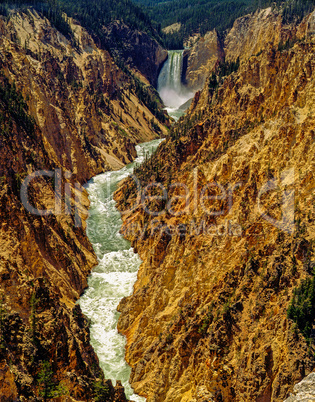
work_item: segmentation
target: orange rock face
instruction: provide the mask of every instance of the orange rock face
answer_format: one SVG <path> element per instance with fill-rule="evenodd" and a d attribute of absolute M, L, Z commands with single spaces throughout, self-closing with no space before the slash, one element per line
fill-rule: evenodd
<path fill-rule="evenodd" d="M 50 394 L 62 395 L 60 400 L 92 401 L 94 394 L 94 384 L 100 379 L 108 390 L 108 400 L 125 401 L 121 386 L 113 387 L 110 381 L 105 382 L 98 364 L 98 359 L 90 345 L 89 324 L 76 302 L 87 285 L 87 276 L 98 261 L 85 233 L 89 202 L 86 191 L 80 186 L 94 175 L 104 171 L 119 168 L 133 159 L 136 144 L 166 134 L 166 129 L 137 98 L 133 81 L 118 68 L 108 53 L 98 48 L 84 29 L 73 21 L 69 21 L 76 40 L 75 46 L 51 26 L 49 22 L 34 12 L 12 13 L 9 19 L 0 19 L 0 85 L 3 96 L 0 100 L 0 270 L 0 400 L 34 400 L 41 396 L 46 383 Z M 60 181 L 61 190 L 54 215 L 34 215 L 21 203 L 20 192 L 25 178 L 39 170 L 59 172 L 55 177 L 42 176 L 31 181 L 27 194 L 30 205 L 39 210 L 55 209 L 55 189 Z"/>
<path fill-rule="evenodd" d="M 253 14 L 246 15 L 236 20 L 231 28 L 224 37 L 218 34 L 215 30 L 208 32 L 205 36 L 198 39 L 190 49 L 185 50 L 184 55 L 184 69 L 183 78 L 189 88 L 195 90 L 200 90 L 204 85 L 209 75 L 217 64 L 224 60 L 228 62 L 239 59 L 241 63 L 246 62 L 249 58 L 258 54 L 267 48 L 277 47 L 281 43 L 285 43 L 297 37 L 301 39 L 305 36 L 312 35 L 314 23 L 312 14 L 298 27 L 293 25 L 287 26 L 283 24 L 281 12 L 268 8 L 263 10 L 259 10 Z"/>
<path fill-rule="evenodd" d="M 294 290 L 311 273 L 314 262 L 314 165 L 315 146 L 314 121 L 315 43 L 312 34 L 284 48 L 278 47 L 278 39 L 264 38 L 262 33 L 259 42 L 244 18 L 236 22 L 229 35 L 231 60 L 240 56 L 241 64 L 237 71 L 222 79 L 216 88 L 208 82 L 193 103 L 184 120 L 174 127 L 170 136 L 159 148 L 155 156 L 136 172 L 142 189 L 160 198 L 142 198 L 142 203 L 136 203 L 138 193 L 134 181 L 126 180 L 115 194 L 124 222 L 123 232 L 143 260 L 133 294 L 120 303 L 119 330 L 127 336 L 126 359 L 132 367 L 132 383 L 137 393 L 147 397 L 147 401 L 284 401 L 296 383 L 315 368 L 314 352 L 287 314 Z M 255 21 L 262 21 L 261 32 L 267 32 L 263 26 L 270 20 L 275 27 L 274 38 L 284 34 L 277 31 L 278 17 L 267 10 L 254 16 Z M 298 34 L 308 26 L 307 20 L 292 30 Z M 160 182 L 168 195 L 163 194 L 160 186 L 152 190 L 155 182 Z M 238 47 L 240 32 L 242 45 Z"/>
<path fill-rule="evenodd" d="M 188 88 L 193 90 L 197 90 L 203 87 L 210 72 L 214 67 L 218 60 L 223 60 L 224 56 L 224 52 L 222 44 L 221 44 L 217 33 L 215 30 L 207 33 L 204 37 L 200 38 L 196 44 L 190 50 L 185 50 L 184 55 L 185 80 Z"/>

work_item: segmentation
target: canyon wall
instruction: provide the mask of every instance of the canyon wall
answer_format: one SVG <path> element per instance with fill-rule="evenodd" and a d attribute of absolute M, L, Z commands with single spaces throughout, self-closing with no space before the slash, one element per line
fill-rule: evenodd
<path fill-rule="evenodd" d="M 305 27 L 299 29 L 294 24 L 288 25 L 284 24 L 281 12 L 271 8 L 261 10 L 257 10 L 254 14 L 249 14 L 237 19 L 230 30 L 220 35 L 214 30 L 207 33 L 204 37 L 200 37 L 190 49 L 185 50 L 185 58 L 184 69 L 185 73 L 184 80 L 189 88 L 197 91 L 203 88 L 207 77 L 217 64 L 224 61 L 229 62 L 239 59 L 241 63 L 247 62 L 250 57 L 260 53 L 267 47 L 275 47 L 292 39 L 305 33 Z M 308 21 L 309 26 L 308 30 L 312 30 L 312 21 Z"/>
<path fill-rule="evenodd" d="M 156 40 L 152 38 L 146 33 L 131 29 L 127 25 L 120 21 L 115 21 L 103 28 L 106 34 L 108 47 L 112 49 L 114 53 L 126 62 L 129 66 L 142 74 L 152 86 L 157 87 L 158 76 L 163 64 L 167 58 L 167 52 Z"/>
<path fill-rule="evenodd" d="M 200 38 L 192 48 L 184 51 L 183 80 L 189 89 L 195 90 L 197 91 L 203 87 L 210 72 L 218 61 L 223 61 L 224 57 L 224 52 L 223 47 L 216 30 L 208 32 L 204 37 Z"/>
<path fill-rule="evenodd" d="M 89 324 L 76 302 L 87 285 L 87 276 L 98 261 L 85 233 L 87 213 L 89 203 L 87 193 L 82 186 L 91 177 L 104 171 L 120 168 L 135 157 L 135 144 L 166 134 L 167 129 L 139 99 L 139 94 L 145 94 L 145 86 L 118 68 L 108 52 L 100 49 L 84 29 L 75 21 L 69 20 L 73 35 L 72 39 L 65 37 L 34 11 L 12 13 L 8 18 L 0 18 L 0 184 L 0 281 L 1 285 L 0 320 L 1 343 L 0 348 L 0 401 L 26 400 L 32 401 L 45 396 L 55 400 L 90 401 L 99 394 L 111 401 L 126 401 L 121 384 L 114 388 L 109 380 L 105 380 L 98 364 L 98 359 L 90 345 Z M 53 176 L 33 177 L 27 192 L 23 190 L 23 181 L 37 170 L 53 171 Z M 54 214 L 36 214 L 28 212 L 32 207 L 41 210 L 54 209 Z M 20 196 L 21 189 L 25 200 L 23 205 Z M 27 198 L 30 209 L 25 208 Z"/>
<path fill-rule="evenodd" d="M 230 34 L 228 47 L 231 58 L 240 57 L 239 68 L 227 76 L 218 68 L 216 76 L 209 77 L 202 92 L 197 93 L 185 118 L 173 128 L 167 141 L 161 144 L 153 158 L 136 171 L 138 185 L 131 179 L 124 181 L 115 196 L 124 221 L 123 234 L 130 240 L 143 261 L 133 295 L 120 301 L 119 329 L 127 338 L 126 359 L 132 367 L 132 383 L 137 393 L 147 397 L 147 402 L 178 401 L 272 401 L 279 402 L 288 397 L 294 385 L 315 368 L 314 348 L 287 314 L 295 289 L 307 278 L 311 278 L 314 265 L 314 182 L 315 40 L 311 33 L 313 15 L 304 20 L 300 26 L 291 28 L 297 35 L 279 46 L 279 40 L 288 30 L 277 32 L 278 18 L 267 10 L 252 17 L 263 24 L 256 32 L 266 32 L 266 36 L 252 34 L 251 24 L 236 22 Z M 266 20 L 273 24 L 275 33 L 265 28 Z M 139 184 L 142 190 L 142 199 L 139 195 Z"/>

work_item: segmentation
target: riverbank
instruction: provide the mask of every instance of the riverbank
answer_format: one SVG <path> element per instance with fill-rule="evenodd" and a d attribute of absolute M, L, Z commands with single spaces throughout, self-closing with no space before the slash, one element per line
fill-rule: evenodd
<path fill-rule="evenodd" d="M 90 320 L 91 343 L 98 357 L 106 378 L 114 380 L 121 380 L 127 397 L 137 402 L 146 400 L 134 394 L 129 382 L 131 370 L 125 361 L 125 338 L 118 333 L 117 326 L 119 315 L 116 308 L 122 298 L 131 295 L 141 260 L 130 245 L 130 242 L 124 239 L 119 232 L 122 224 L 120 214 L 116 208 L 113 194 L 119 182 L 131 174 L 135 166 L 141 164 L 157 147 L 162 140 L 159 139 L 136 146 L 137 156 L 134 162 L 117 171 L 107 172 L 93 178 L 86 186 L 91 203 L 87 223 L 87 234 L 97 256 L 99 264 L 94 269 L 88 280 L 88 288 L 80 299 L 79 303 L 83 312 Z"/>

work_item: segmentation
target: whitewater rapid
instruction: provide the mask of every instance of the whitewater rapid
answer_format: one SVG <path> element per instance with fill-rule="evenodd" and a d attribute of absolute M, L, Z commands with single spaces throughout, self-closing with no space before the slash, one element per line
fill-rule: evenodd
<path fill-rule="evenodd" d="M 135 395 L 129 383 L 129 379 L 131 371 L 124 358 L 125 350 L 125 338 L 118 333 L 117 326 L 119 315 L 116 309 L 121 299 L 132 294 L 133 288 L 141 261 L 139 257 L 131 247 L 129 242 L 124 239 L 119 232 L 122 224 L 120 213 L 116 210 L 113 195 L 119 182 L 132 173 L 135 164 L 140 164 L 145 160 L 145 156 L 152 153 L 157 147 L 161 140 L 154 141 L 136 146 L 138 158 L 133 163 L 118 171 L 104 173 L 93 178 L 86 186 L 91 203 L 87 223 L 87 234 L 92 244 L 98 258 L 98 266 L 94 269 L 88 280 L 88 288 L 80 299 L 79 303 L 83 312 L 91 321 L 90 331 L 91 335 L 91 343 L 99 359 L 100 365 L 104 372 L 105 378 L 113 380 L 121 380 L 127 397 L 137 402 L 145 401 L 145 398 Z"/>

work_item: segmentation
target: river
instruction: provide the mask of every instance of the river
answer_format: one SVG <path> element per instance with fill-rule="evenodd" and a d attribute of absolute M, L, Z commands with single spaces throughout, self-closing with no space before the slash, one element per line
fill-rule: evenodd
<path fill-rule="evenodd" d="M 118 171 L 104 173 L 93 178 L 86 186 L 91 203 L 87 223 L 87 235 L 92 244 L 98 259 L 98 266 L 94 268 L 88 280 L 88 288 L 80 299 L 79 303 L 84 314 L 90 319 L 91 343 L 99 359 L 100 365 L 104 372 L 105 377 L 114 380 L 121 380 L 127 397 L 137 402 L 145 401 L 145 398 L 135 395 L 129 383 L 131 369 L 125 361 L 125 338 L 118 333 L 117 326 L 119 315 L 116 308 L 123 297 L 131 295 L 141 261 L 139 257 L 131 247 L 129 242 L 122 237 L 119 232 L 122 224 L 120 213 L 116 210 L 113 195 L 119 182 L 132 173 L 135 165 L 143 162 L 146 155 L 154 152 L 161 140 L 155 140 L 137 146 L 137 157 L 134 162 Z M 176 120 L 186 112 L 184 106 L 194 95 L 182 84 L 183 50 L 169 52 L 169 56 L 162 69 L 158 81 L 158 90 L 169 114 Z"/>
<path fill-rule="evenodd" d="M 125 338 L 118 333 L 117 326 L 119 315 L 116 309 L 121 299 L 132 294 L 133 288 L 141 261 L 138 255 L 134 251 L 129 242 L 123 238 L 119 232 L 122 224 L 120 214 L 115 207 L 113 196 L 119 182 L 132 173 L 135 165 L 143 162 L 146 154 L 152 154 L 162 140 L 155 140 L 137 146 L 137 157 L 134 162 L 118 171 L 104 173 L 93 178 L 86 186 L 91 203 L 87 223 L 87 235 L 92 244 L 98 258 L 98 266 L 94 268 L 88 280 L 88 288 L 80 299 L 79 303 L 83 312 L 91 321 L 91 343 L 99 359 L 100 365 L 104 372 L 105 377 L 114 380 L 121 380 L 127 397 L 137 402 L 145 401 L 145 398 L 135 395 L 129 383 L 129 379 L 131 371 L 124 358 L 125 350 Z"/>

